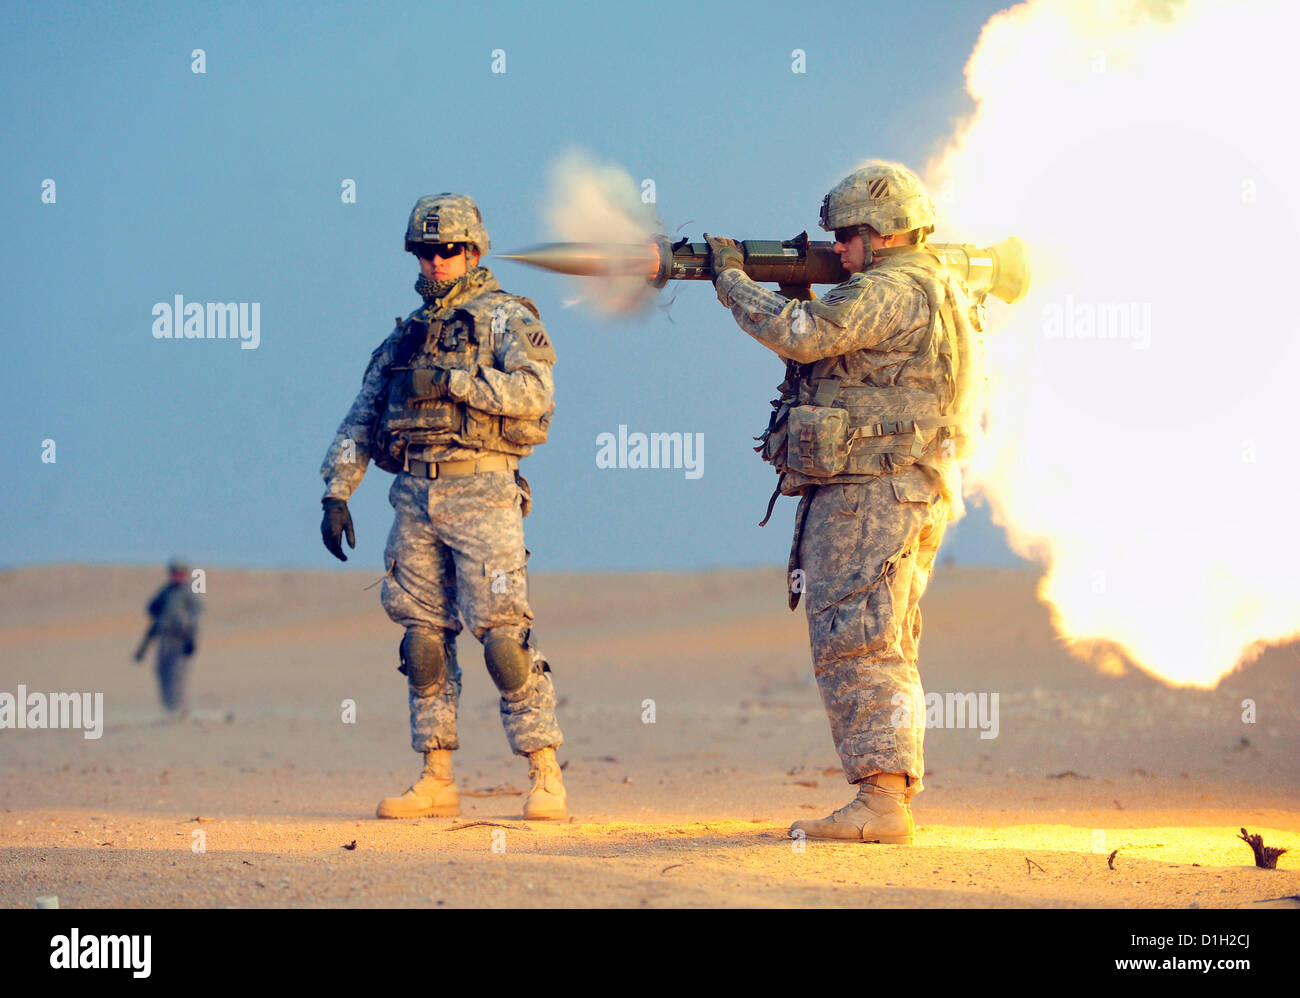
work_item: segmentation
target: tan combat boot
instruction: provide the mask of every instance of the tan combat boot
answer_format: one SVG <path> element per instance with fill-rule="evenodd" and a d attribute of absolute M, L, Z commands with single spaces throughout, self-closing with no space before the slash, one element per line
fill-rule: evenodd
<path fill-rule="evenodd" d="M 452 750 L 440 749 L 425 753 L 425 766 L 420 779 L 401 796 L 385 798 L 379 803 L 376 813 L 379 818 L 451 817 L 460 815 L 459 793 L 452 771 Z"/>
<path fill-rule="evenodd" d="M 553 747 L 548 747 L 529 754 L 529 774 L 532 784 L 524 806 L 524 819 L 529 820 L 558 820 L 566 817 L 566 795 L 560 770 Z"/>
<path fill-rule="evenodd" d="M 890 844 L 912 844 L 914 828 L 906 775 L 878 773 L 860 782 L 858 795 L 848 804 L 823 819 L 797 821 L 790 828 L 788 837 L 797 838 L 800 831 L 808 839 L 831 839 Z"/>

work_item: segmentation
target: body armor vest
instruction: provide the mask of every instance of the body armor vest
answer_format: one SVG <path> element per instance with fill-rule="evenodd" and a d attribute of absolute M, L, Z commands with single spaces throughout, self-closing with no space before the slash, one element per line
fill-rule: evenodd
<path fill-rule="evenodd" d="M 908 277 L 924 291 L 929 307 L 929 324 L 914 356 L 888 374 L 883 367 L 851 378 L 845 356 L 828 357 L 806 365 L 787 360 L 787 370 L 766 429 L 755 449 L 780 472 L 779 493 L 801 496 L 812 485 L 865 481 L 919 463 L 933 470 L 942 482 L 947 480 L 945 462 L 964 459 L 969 448 L 967 432 L 978 374 L 978 342 L 968 297 L 938 260 L 923 249 L 908 245 L 904 258 L 893 260 L 886 256 L 883 265 Z M 899 385 L 900 379 L 914 364 L 918 375 Z"/>
<path fill-rule="evenodd" d="M 423 307 L 404 320 L 396 320 L 400 335 L 392 362 L 384 369 L 388 379 L 386 401 L 376 433 L 375 463 L 388 472 L 404 471 L 408 446 L 449 445 L 475 450 L 525 456 L 537 445 L 546 442 L 551 412 L 530 420 L 484 412 L 450 398 L 433 398 L 421 393 L 420 385 L 429 383 L 416 372 L 460 369 L 474 377 L 480 367 L 495 368 L 494 339 L 503 335 L 511 312 L 508 303 L 516 301 L 538 314 L 530 301 L 495 290 L 435 312 Z"/>

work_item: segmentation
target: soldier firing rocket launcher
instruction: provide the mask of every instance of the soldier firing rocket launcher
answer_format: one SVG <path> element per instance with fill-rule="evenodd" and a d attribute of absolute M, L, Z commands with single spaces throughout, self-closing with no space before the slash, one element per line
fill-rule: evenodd
<path fill-rule="evenodd" d="M 674 243 L 666 235 L 657 235 L 647 244 L 550 243 L 501 256 L 551 271 L 579 276 L 642 276 L 655 288 L 663 288 L 669 280 L 712 280 L 708 243 L 682 239 Z M 791 240 L 742 240 L 745 253 L 744 271 L 751 279 L 763 283 L 776 283 L 784 296 L 806 300 L 812 297 L 812 284 L 841 284 L 847 277 L 831 242 L 809 240 L 806 230 Z M 969 244 L 927 243 L 978 302 L 991 294 L 1009 304 L 1019 302 L 1029 290 L 1030 262 L 1024 242 L 1013 236 L 993 246 L 982 248 Z"/>

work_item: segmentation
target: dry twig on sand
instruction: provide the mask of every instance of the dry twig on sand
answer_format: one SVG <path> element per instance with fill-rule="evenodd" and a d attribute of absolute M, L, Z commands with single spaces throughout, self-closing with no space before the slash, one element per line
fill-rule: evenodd
<path fill-rule="evenodd" d="M 525 826 L 520 826 L 483 820 L 478 820 L 451 826 L 440 830 L 444 832 L 456 831 L 481 826 L 498 827 L 531 832 L 533 830 Z"/>
<path fill-rule="evenodd" d="M 1262 836 L 1257 834 L 1248 834 L 1244 826 L 1240 831 L 1239 838 L 1251 846 L 1257 867 L 1265 869 L 1276 869 L 1278 858 L 1289 851 L 1285 848 L 1264 846 Z"/>

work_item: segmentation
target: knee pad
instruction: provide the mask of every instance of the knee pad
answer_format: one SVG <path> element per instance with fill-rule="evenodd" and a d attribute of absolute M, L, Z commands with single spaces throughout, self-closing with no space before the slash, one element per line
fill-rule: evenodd
<path fill-rule="evenodd" d="M 531 653 L 514 628 L 494 628 L 484 635 L 484 647 L 485 661 L 491 677 L 501 693 L 506 696 L 519 690 L 527 683 L 533 667 Z"/>
<path fill-rule="evenodd" d="M 401 672 L 406 674 L 412 691 L 418 696 L 426 697 L 435 695 L 443 689 L 447 679 L 447 655 L 443 635 L 408 628 L 400 644 Z"/>

